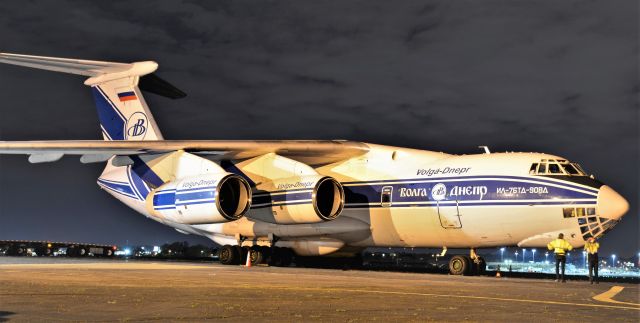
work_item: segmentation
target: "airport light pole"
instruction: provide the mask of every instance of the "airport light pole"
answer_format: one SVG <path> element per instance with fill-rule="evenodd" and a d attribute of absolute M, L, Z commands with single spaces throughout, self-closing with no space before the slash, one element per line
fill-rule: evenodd
<path fill-rule="evenodd" d="M 503 254 L 505 250 L 505 249 L 503 246 L 501 249 L 500 247 L 501 257 L 501 262 L 504 262 Z"/>
<path fill-rule="evenodd" d="M 524 248 L 522 249 L 523 253 L 523 263 L 527 262 L 525 260 L 526 251 L 526 248 Z"/>
<path fill-rule="evenodd" d="M 532 249 L 532 255 L 533 253 L 532 258 L 532 259 L 535 264 L 535 257 L 536 249 Z"/>
<path fill-rule="evenodd" d="M 549 261 L 548 260 L 548 258 L 549 252 L 545 252 L 545 262 Z"/>
<path fill-rule="evenodd" d="M 519 255 L 518 251 L 515 251 L 515 255 L 516 261 L 517 263 L 518 257 L 518 253 Z"/>
<path fill-rule="evenodd" d="M 612 259 L 612 267 L 615 267 L 615 261 L 616 255 L 614 254 L 611 255 Z"/>
<path fill-rule="evenodd" d="M 584 266 L 587 267 L 587 262 L 586 257 L 587 253 L 586 251 L 582 251 L 583 257 Z"/>

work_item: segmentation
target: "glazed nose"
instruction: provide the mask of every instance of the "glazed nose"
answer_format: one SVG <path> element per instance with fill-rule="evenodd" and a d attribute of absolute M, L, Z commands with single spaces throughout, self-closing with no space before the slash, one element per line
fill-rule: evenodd
<path fill-rule="evenodd" d="M 600 189 L 597 198 L 597 204 L 598 212 L 599 216 L 609 219 L 617 220 L 623 216 L 627 212 L 629 208 L 629 204 L 626 199 L 610 187 L 604 184 Z"/>

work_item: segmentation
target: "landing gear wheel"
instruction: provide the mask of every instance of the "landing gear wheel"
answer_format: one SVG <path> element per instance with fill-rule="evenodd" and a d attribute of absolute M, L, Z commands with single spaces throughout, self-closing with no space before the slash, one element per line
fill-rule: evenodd
<path fill-rule="evenodd" d="M 260 247 L 252 247 L 249 251 L 249 255 L 251 263 L 251 264 L 256 265 L 260 264 L 262 262 L 263 258 L 263 256 L 262 251 Z"/>
<path fill-rule="evenodd" d="M 240 256 L 236 247 L 237 246 L 225 245 L 220 249 L 219 255 L 219 259 L 221 264 L 226 265 L 231 265 L 238 264 L 240 260 Z"/>
<path fill-rule="evenodd" d="M 486 273 L 486 263 L 483 257 L 478 257 L 478 261 L 477 263 L 475 262 L 473 263 L 474 271 L 474 275 L 485 275 Z"/>
<path fill-rule="evenodd" d="M 281 249 L 283 248 L 277 247 L 272 247 L 271 250 L 270 256 L 268 262 L 269 266 L 274 266 L 278 267 L 282 265 L 282 254 Z"/>
<path fill-rule="evenodd" d="M 449 266 L 450 274 L 455 275 L 467 275 L 470 273 L 471 265 L 471 261 L 469 257 L 461 255 L 456 255 L 451 258 L 449 262 Z"/>
<path fill-rule="evenodd" d="M 284 248 L 282 249 L 281 250 L 281 256 L 282 260 L 281 261 L 281 266 L 284 267 L 289 267 L 291 264 L 293 260 L 294 254 L 292 250 L 288 248 Z"/>

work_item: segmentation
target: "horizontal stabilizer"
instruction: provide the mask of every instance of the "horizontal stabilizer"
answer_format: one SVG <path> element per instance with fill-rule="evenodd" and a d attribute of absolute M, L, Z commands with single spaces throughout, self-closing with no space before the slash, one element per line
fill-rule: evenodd
<path fill-rule="evenodd" d="M 114 80 L 135 76 L 141 76 L 149 74 L 155 71 L 158 67 L 158 63 L 151 61 L 147 61 L 128 63 L 123 63 L 63 58 L 2 53 L 0 53 L 0 63 L 3 63 L 58 72 L 87 76 L 91 77 L 85 81 L 85 85 L 92 86 Z"/>
<path fill-rule="evenodd" d="M 179 99 L 183 98 L 188 95 L 182 91 L 163 79 L 154 74 L 149 74 L 140 78 L 139 84 L 139 88 L 143 91 L 148 92 L 165 97 L 172 99 Z"/>
<path fill-rule="evenodd" d="M 131 68 L 132 64 L 98 61 L 74 59 L 57 58 L 53 57 L 37 56 L 4 53 L 0 53 L 0 62 L 3 63 L 28 67 L 66 73 L 88 76 L 95 76 L 107 73 L 122 72 Z"/>

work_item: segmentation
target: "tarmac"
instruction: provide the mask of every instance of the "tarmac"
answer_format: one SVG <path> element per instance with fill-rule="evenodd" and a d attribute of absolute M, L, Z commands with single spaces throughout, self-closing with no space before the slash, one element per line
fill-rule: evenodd
<path fill-rule="evenodd" d="M 384 321 L 614 321 L 640 322 L 640 291 L 638 284 L 601 283 L 593 286 L 584 281 L 570 281 L 563 283 L 540 279 L 453 276 L 440 274 L 408 273 L 328 269 L 226 266 L 215 263 L 159 262 L 88 259 L 24 258 L 0 257 L 0 321 L 196 321 L 213 320 L 238 321 L 340 321 L 359 322 Z"/>

